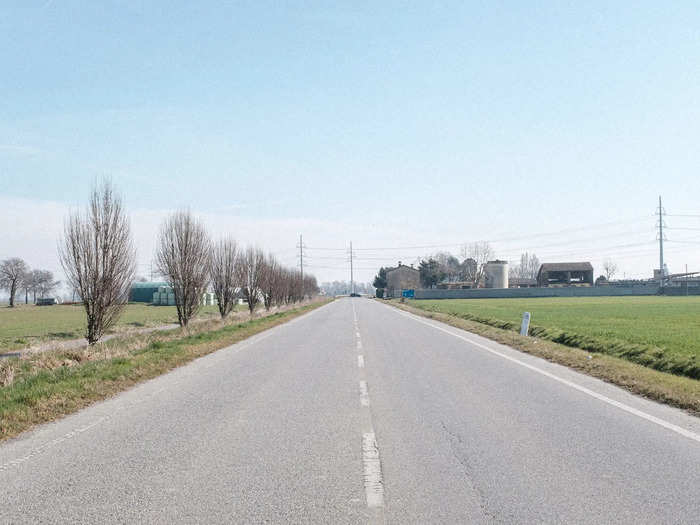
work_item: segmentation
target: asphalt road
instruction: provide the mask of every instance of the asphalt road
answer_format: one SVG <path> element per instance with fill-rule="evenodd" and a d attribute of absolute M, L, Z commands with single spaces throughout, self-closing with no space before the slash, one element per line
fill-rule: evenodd
<path fill-rule="evenodd" d="M 208 356 L 55 423 L 43 426 L 0 446 L 0 522 L 134 523 L 700 523 L 700 424 L 697 418 L 634 396 L 612 386 L 439 323 L 418 318 L 370 299 L 342 299 L 255 337 Z"/>

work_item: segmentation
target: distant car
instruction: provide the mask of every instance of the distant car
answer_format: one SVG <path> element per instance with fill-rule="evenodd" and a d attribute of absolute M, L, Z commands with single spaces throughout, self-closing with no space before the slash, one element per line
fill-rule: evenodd
<path fill-rule="evenodd" d="M 350 297 L 361 297 L 361 295 L 357 293 L 352 293 L 351 292 Z"/>

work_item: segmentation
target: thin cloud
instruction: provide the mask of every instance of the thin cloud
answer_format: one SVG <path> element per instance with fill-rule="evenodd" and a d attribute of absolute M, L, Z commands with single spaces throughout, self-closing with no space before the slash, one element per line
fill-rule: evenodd
<path fill-rule="evenodd" d="M 35 155 L 39 154 L 43 151 L 34 147 L 21 145 L 9 144 L 0 144 L 0 153 L 6 153 L 18 155 Z"/>

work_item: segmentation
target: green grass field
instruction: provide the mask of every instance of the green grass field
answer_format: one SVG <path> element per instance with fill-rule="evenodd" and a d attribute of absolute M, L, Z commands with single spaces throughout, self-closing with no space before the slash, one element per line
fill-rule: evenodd
<path fill-rule="evenodd" d="M 700 379 L 700 296 L 691 297 L 603 297 L 508 299 L 430 300 L 412 300 L 410 305 L 424 310 L 441 312 L 511 330 L 518 330 L 523 312 L 531 312 L 531 335 L 586 350 L 614 355 L 660 370 Z"/>
<path fill-rule="evenodd" d="M 85 312 L 82 306 L 74 305 L 59 305 L 49 306 L 19 305 L 14 308 L 0 307 L 0 351 L 9 351 L 25 347 L 43 341 L 83 338 L 85 329 Z M 154 306 L 137 303 L 132 303 L 127 306 L 117 324 L 113 327 L 112 332 L 133 328 L 157 326 L 166 324 L 177 323 L 177 315 L 175 306 Z M 217 306 L 205 306 L 199 313 L 199 318 L 205 318 L 218 316 Z"/>

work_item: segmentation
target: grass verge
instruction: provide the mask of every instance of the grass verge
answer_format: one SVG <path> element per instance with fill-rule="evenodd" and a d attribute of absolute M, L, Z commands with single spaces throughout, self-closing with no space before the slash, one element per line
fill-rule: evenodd
<path fill-rule="evenodd" d="M 0 353 L 26 348 L 31 345 L 49 344 L 53 341 L 61 341 L 83 338 L 86 330 L 85 310 L 82 305 L 67 305 L 39 306 L 22 304 L 11 308 L 0 307 Z M 118 321 L 108 333 L 122 333 L 130 330 L 153 327 L 177 323 L 177 315 L 175 306 L 156 306 L 140 303 L 130 303 L 125 307 Z M 219 315 L 217 306 L 203 306 L 196 319 L 215 320 Z"/>
<path fill-rule="evenodd" d="M 638 395 L 684 409 L 696 416 L 700 416 L 700 381 L 655 370 L 619 357 L 603 354 L 592 354 L 586 350 L 571 347 L 536 337 L 524 337 L 513 331 L 453 315 L 425 310 L 391 300 L 389 304 L 406 311 L 428 318 L 437 320 L 482 336 L 522 351 L 577 370 L 623 388 Z"/>
<path fill-rule="evenodd" d="M 533 315 L 529 335 L 572 347 L 622 358 L 638 364 L 664 372 L 700 379 L 700 297 L 679 297 L 656 296 L 652 297 L 617 297 L 442 300 L 438 301 L 422 300 L 413 302 L 412 306 L 425 310 L 443 313 L 503 329 L 519 331 L 522 313 L 527 310 Z"/>
<path fill-rule="evenodd" d="M 91 348 L 61 352 L 48 352 L 21 359 L 9 359 L 0 363 L 0 441 L 12 437 L 38 424 L 51 421 L 76 411 L 94 402 L 109 397 L 138 383 L 155 377 L 191 361 L 297 317 L 329 302 L 320 301 L 243 322 L 229 322 L 213 321 L 200 324 L 185 334 L 180 329 L 106 342 Z"/>

